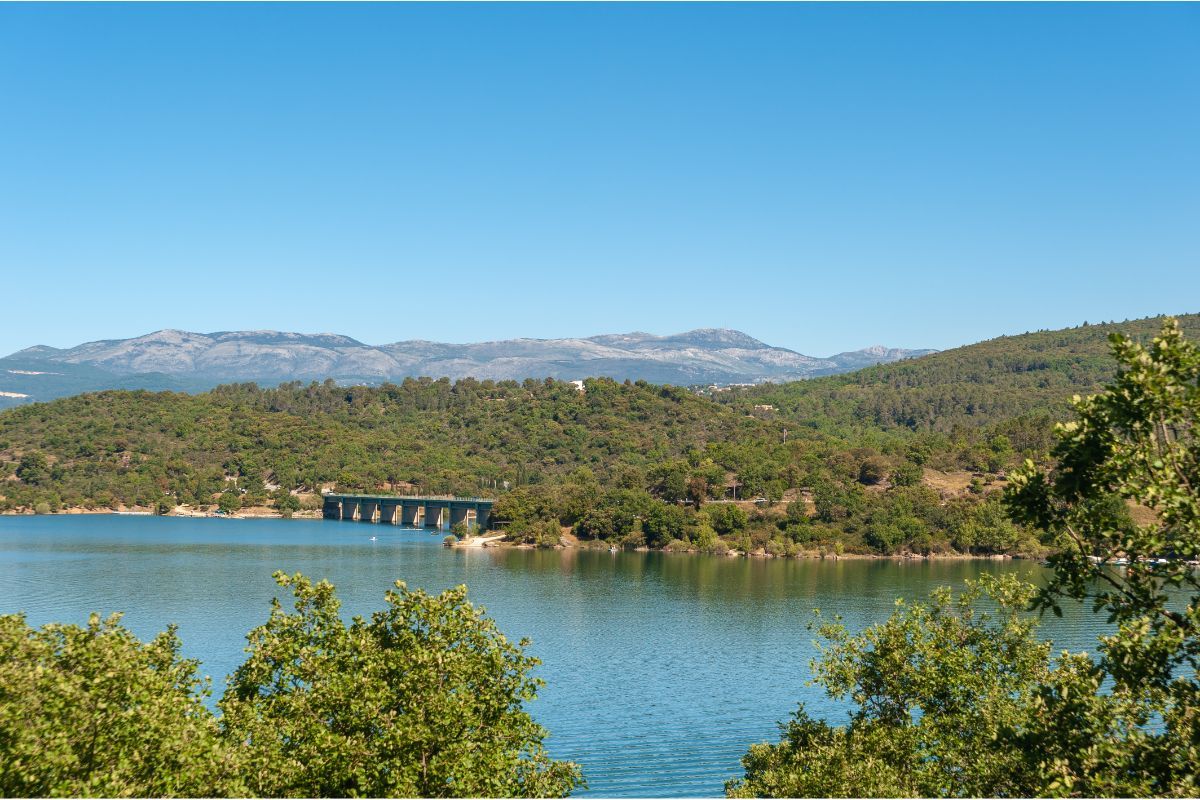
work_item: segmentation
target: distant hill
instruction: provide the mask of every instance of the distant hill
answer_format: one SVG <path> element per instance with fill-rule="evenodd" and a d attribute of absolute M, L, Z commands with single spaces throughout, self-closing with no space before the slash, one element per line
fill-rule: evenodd
<path fill-rule="evenodd" d="M 1106 336 L 1117 329 L 1146 340 L 1161 328 L 1161 318 L 1013 336 L 843 375 L 709 392 L 597 377 L 580 388 L 568 382 L 407 379 L 380 387 L 290 384 L 270 389 L 235 383 L 202 393 L 103 391 L 0 411 L 0 512 L 71 507 L 211 507 L 219 498 L 255 507 L 270 501 L 315 503 L 314 492 L 332 485 L 343 491 L 410 491 L 498 496 L 497 512 L 520 536 L 558 535 L 563 525 L 576 525 L 579 535 L 624 543 L 710 542 L 721 531 L 681 504 L 728 497 L 785 501 L 761 508 L 751 499 L 743 529 L 730 521 L 719 549 L 841 548 L 846 552 L 948 552 L 952 549 L 1034 553 L 1040 545 L 1009 526 L 985 526 L 1003 473 L 1024 458 L 1042 458 L 1052 445 L 1051 420 L 1067 416 L 1066 398 L 1099 390 L 1115 371 Z M 731 331 L 706 332 L 674 337 L 603 337 L 600 348 L 739 351 L 782 357 Z M 92 362 L 161 371 L 171 363 L 143 348 L 89 344 L 88 365 L 62 361 L 62 379 L 84 380 Z M 1200 316 L 1181 318 L 1190 338 L 1200 340 Z M 186 338 L 195 362 L 203 362 L 209 346 Z M 356 348 L 331 338 L 324 349 Z"/>
<path fill-rule="evenodd" d="M 754 406 L 771 406 L 773 417 L 827 430 L 857 428 L 907 428 L 917 430 L 949 431 L 958 426 L 981 426 L 1033 413 L 1064 419 L 1068 412 L 1067 402 L 1073 395 L 1094 393 L 1113 377 L 1115 369 L 1107 337 L 1117 331 L 1146 342 L 1160 331 L 1164 317 L 1154 317 L 1140 320 L 1088 325 L 1067 329 L 1006 336 L 933 354 L 919 359 L 871 366 L 855 372 L 803 382 L 729 390 L 714 394 L 718 401 L 752 410 Z M 1200 314 L 1177 316 L 1189 340 L 1200 340 Z"/>
<path fill-rule="evenodd" d="M 701 329 L 671 336 L 657 336 L 640 332 L 573 339 L 520 339 L 469 344 L 406 341 L 374 347 L 342 335 L 255 331 L 198 333 L 168 329 L 130 339 L 95 341 L 64 349 L 36 345 L 0 360 L 0 407 L 106 389 L 199 391 L 224 383 L 254 381 L 268 386 L 294 380 L 310 381 L 330 378 L 342 384 L 374 384 L 419 376 L 500 380 L 550 377 L 566 380 L 597 376 L 677 385 L 750 383 L 793 380 L 829 374 L 933 352 L 876 347 L 818 358 L 771 346 L 736 330 Z"/>

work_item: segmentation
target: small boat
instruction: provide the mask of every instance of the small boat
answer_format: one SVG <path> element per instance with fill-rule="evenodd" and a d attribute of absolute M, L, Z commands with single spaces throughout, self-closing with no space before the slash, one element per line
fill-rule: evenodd
<path fill-rule="evenodd" d="M 612 546 L 608 549 L 610 553 L 615 553 L 619 552 L 619 548 L 615 547 L 616 546 Z"/>
<path fill-rule="evenodd" d="M 376 536 L 371 536 L 369 540 L 373 542 L 378 540 Z"/>

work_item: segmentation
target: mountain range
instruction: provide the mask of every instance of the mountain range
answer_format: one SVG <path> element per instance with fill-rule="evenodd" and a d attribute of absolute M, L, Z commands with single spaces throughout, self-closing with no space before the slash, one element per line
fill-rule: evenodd
<path fill-rule="evenodd" d="M 501 380 L 550 377 L 567 380 L 598 376 L 682 385 L 778 382 L 830 375 L 935 352 L 877 346 L 820 358 L 768 345 L 736 329 L 700 329 L 665 337 L 640 332 L 560 339 L 520 339 L 455 345 L 414 339 L 375 347 L 343 335 L 258 331 L 199 333 L 168 329 L 129 339 L 93 341 L 66 349 L 37 345 L 0 359 L 0 407 L 106 389 L 200 391 L 222 383 L 253 381 L 267 386 L 294 380 L 333 380 L 346 384 L 374 384 L 420 376 Z"/>

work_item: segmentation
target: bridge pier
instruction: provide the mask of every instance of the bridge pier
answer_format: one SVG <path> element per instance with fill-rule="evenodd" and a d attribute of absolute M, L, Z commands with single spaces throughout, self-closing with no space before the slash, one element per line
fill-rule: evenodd
<path fill-rule="evenodd" d="M 440 529 L 442 526 L 444 507 L 439 505 L 435 505 L 425 504 L 424 527 Z"/>
<path fill-rule="evenodd" d="M 322 514 L 324 519 L 331 519 L 336 520 L 341 518 L 341 502 L 339 499 L 327 496 L 323 500 Z"/>
<path fill-rule="evenodd" d="M 423 527 L 431 529 L 441 529 L 447 525 L 452 527 L 473 522 L 478 528 L 486 530 L 489 526 L 493 501 L 485 498 L 437 496 L 427 497 L 402 497 L 391 495 L 362 495 L 330 494 L 323 497 L 321 514 L 325 519 L 355 520 L 368 523 L 378 522 L 409 527 Z"/>

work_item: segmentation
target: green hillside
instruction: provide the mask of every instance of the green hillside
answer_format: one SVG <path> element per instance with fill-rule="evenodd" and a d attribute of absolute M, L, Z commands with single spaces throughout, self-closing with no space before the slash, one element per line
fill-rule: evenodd
<path fill-rule="evenodd" d="M 1161 319 L 1001 338 L 907 362 L 811 381 L 717 393 L 714 400 L 677 387 L 589 379 L 582 393 L 569 383 L 407 380 L 398 385 L 344 388 L 331 382 L 263 389 L 251 384 L 225 386 L 199 395 L 108 390 L 0 412 L 0 511 L 94 507 L 237 507 L 273 503 L 289 511 L 330 485 L 345 490 L 497 495 L 496 516 L 515 537 L 546 544 L 556 541 L 565 526 L 586 540 L 678 548 L 860 551 L 1029 550 L 1037 545 L 1003 520 L 990 496 L 1006 468 L 1025 456 L 1040 457 L 1049 447 L 1052 418 L 1065 415 L 1065 398 L 1097 389 L 1114 372 L 1105 336 L 1117 329 L 1148 338 Z M 1191 315 L 1182 322 L 1194 339 L 1200 332 L 1200 318 Z M 712 503 L 735 495 L 758 503 Z"/>
<path fill-rule="evenodd" d="M 983 426 L 1029 414 L 1047 414 L 1059 419 L 1066 414 L 1070 396 L 1094 392 L 1113 376 L 1116 367 L 1109 354 L 1108 336 L 1116 331 L 1145 342 L 1160 331 L 1163 316 L 1133 321 L 1088 325 L 1067 329 L 1002 337 L 911 360 L 871 367 L 848 374 L 779 385 L 767 385 L 715 393 L 721 403 L 748 410 L 755 405 L 774 405 L 777 417 L 820 428 L 846 430 L 864 428 L 952 431 L 956 426 Z M 1200 315 L 1192 314 L 1178 317 L 1187 337 L 1200 340 Z"/>
<path fill-rule="evenodd" d="M 544 481 L 586 466 L 602 479 L 709 448 L 762 447 L 773 435 L 774 426 L 751 419 L 678 388 L 591 380 L 583 393 L 570 384 L 555 381 L 491 382 L 416 379 L 380 387 L 337 387 L 332 382 L 261 389 L 251 384 L 226 386 L 201 394 L 107 391 L 21 407 L 0 414 L 0 457 L 12 468 L 31 450 L 47 454 L 50 462 L 41 485 L 55 488 L 67 501 L 96 498 L 99 485 L 126 503 L 157 497 L 154 486 L 185 499 L 207 500 L 208 492 L 223 490 L 226 476 L 239 476 L 243 487 L 263 480 L 289 488 L 315 489 L 332 481 L 345 488 L 370 489 L 402 481 L 436 493 L 470 493 Z"/>

